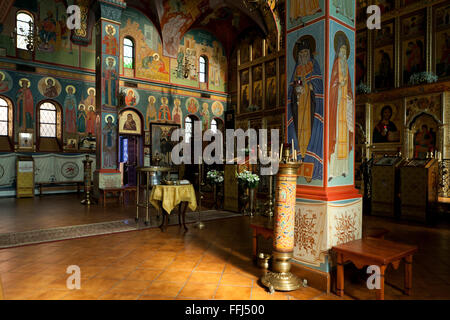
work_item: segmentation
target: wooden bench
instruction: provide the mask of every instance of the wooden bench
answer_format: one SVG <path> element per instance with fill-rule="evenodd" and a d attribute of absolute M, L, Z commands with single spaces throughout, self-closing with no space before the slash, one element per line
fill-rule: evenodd
<path fill-rule="evenodd" d="M 80 193 L 80 191 L 83 187 L 85 182 L 81 181 L 75 181 L 73 182 L 50 182 L 36 183 L 39 189 L 39 196 L 42 196 L 43 192 L 43 188 L 58 188 L 62 190 L 68 190 L 68 187 L 76 187 L 77 189 L 77 193 Z"/>
<path fill-rule="evenodd" d="M 344 295 L 344 264 L 348 261 L 352 262 L 358 269 L 362 269 L 364 266 L 375 265 L 380 267 L 380 287 L 376 291 L 377 300 L 384 300 L 384 276 L 387 265 L 392 264 L 396 270 L 402 260 L 405 262 L 405 268 L 404 293 L 410 296 L 412 285 L 412 259 L 413 255 L 417 250 L 417 246 L 413 246 L 385 240 L 368 237 L 332 247 L 332 250 L 337 253 L 337 293 L 340 297 Z"/>
<path fill-rule="evenodd" d="M 128 200 L 128 202 L 131 197 L 130 194 L 133 193 L 136 195 L 137 190 L 136 186 L 122 186 L 124 187 L 114 188 L 99 188 L 100 192 L 103 196 L 103 206 L 106 206 L 106 199 L 108 194 L 110 194 L 114 197 L 118 197 L 119 199 L 119 204 L 124 205 L 124 195 L 127 195 Z"/>

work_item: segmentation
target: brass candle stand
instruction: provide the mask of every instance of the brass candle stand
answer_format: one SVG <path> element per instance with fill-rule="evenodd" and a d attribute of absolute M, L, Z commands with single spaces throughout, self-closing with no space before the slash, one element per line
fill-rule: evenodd
<path fill-rule="evenodd" d="M 282 291 L 292 291 L 297 289 L 302 285 L 302 281 L 296 276 L 290 272 L 294 246 L 294 226 L 295 216 L 296 194 L 297 172 L 302 163 L 296 161 L 294 152 L 290 156 L 290 149 L 286 148 L 280 163 L 277 178 L 277 184 L 275 204 L 275 214 L 273 243 L 272 262 L 272 271 L 268 271 L 261 279 L 262 284 L 270 289 L 270 293 L 275 290 Z"/>
<path fill-rule="evenodd" d="M 86 159 L 84 161 L 83 159 L 84 169 L 84 198 L 81 202 L 81 204 L 88 205 L 90 205 L 92 201 L 91 198 L 91 186 L 92 182 L 91 175 L 91 169 L 93 160 L 89 160 L 89 155 L 86 155 Z"/>
<path fill-rule="evenodd" d="M 200 220 L 200 215 L 201 205 L 203 197 L 201 190 L 202 185 L 204 185 L 202 177 L 202 167 L 201 163 L 199 163 L 198 182 L 199 194 L 198 213 L 197 221 L 194 227 L 200 229 L 200 230 L 205 228 L 205 224 Z"/>

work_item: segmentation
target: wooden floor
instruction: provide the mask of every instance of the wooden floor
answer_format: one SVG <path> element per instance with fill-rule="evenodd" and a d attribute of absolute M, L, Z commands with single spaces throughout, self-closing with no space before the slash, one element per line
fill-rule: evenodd
<path fill-rule="evenodd" d="M 278 292 L 271 295 L 259 284 L 260 270 L 253 266 L 251 259 L 252 240 L 249 216 L 208 222 L 205 229 L 199 230 L 191 226 L 186 234 L 177 226 L 170 227 L 164 234 L 157 228 L 111 235 L 64 241 L 0 250 L 0 274 L 6 299 L 246 299 L 341 299 L 333 294 L 329 295 L 310 287 L 287 293 Z M 446 225 L 431 228 L 418 225 L 410 225 L 379 218 L 364 216 L 364 227 L 384 227 L 390 231 L 386 239 L 419 245 L 419 252 L 415 255 L 413 263 L 413 296 L 404 296 L 400 291 L 403 285 L 403 268 L 387 271 L 385 299 L 450 299 L 450 228 Z M 135 207 L 117 208 L 114 203 L 105 208 L 96 205 L 88 209 L 79 204 L 79 199 L 74 195 L 44 197 L 40 199 L 0 199 L 0 232 L 20 231 L 131 218 L 135 216 Z M 351 268 L 347 268 L 344 299 L 375 299 L 375 293 L 365 288 L 365 279 L 354 277 Z M 78 265 L 81 269 L 81 290 L 68 290 L 66 286 L 66 268 L 70 265 Z"/>

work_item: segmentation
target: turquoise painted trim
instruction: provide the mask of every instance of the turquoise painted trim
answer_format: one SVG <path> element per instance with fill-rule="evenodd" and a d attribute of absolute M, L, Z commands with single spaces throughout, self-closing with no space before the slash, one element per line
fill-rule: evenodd
<path fill-rule="evenodd" d="M 301 203 L 299 202 L 306 203 L 315 203 L 313 204 L 321 203 L 326 204 L 324 203 L 342 204 L 351 203 L 361 199 L 362 198 L 344 199 L 346 200 L 329 201 L 313 200 L 307 199 L 297 198 L 296 201 L 296 203 Z"/>
<path fill-rule="evenodd" d="M 313 204 L 322 203 L 326 203 L 326 201 L 317 200 L 305 199 L 301 198 L 297 198 L 296 201 L 297 203 L 301 202 L 306 203 L 315 203 Z"/>
<path fill-rule="evenodd" d="M 330 202 L 330 203 L 339 204 L 344 204 L 354 202 L 358 200 L 362 200 L 362 198 L 353 198 L 355 199 L 350 199 L 335 201 Z"/>

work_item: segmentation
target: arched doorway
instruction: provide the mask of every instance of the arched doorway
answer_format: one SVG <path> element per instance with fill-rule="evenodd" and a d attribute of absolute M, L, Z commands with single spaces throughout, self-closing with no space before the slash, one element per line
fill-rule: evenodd
<path fill-rule="evenodd" d="M 143 125 L 143 117 L 136 109 L 127 108 L 120 112 L 119 117 L 119 154 L 120 170 L 122 174 L 122 184 L 124 185 L 135 186 L 137 181 L 137 176 L 136 171 L 137 167 L 142 166 L 143 160 L 143 143 L 142 139 Z"/>

